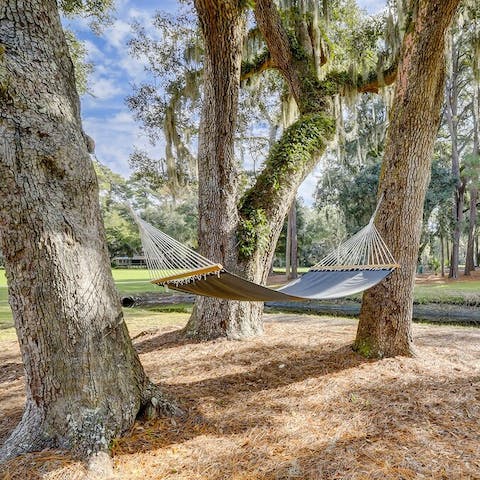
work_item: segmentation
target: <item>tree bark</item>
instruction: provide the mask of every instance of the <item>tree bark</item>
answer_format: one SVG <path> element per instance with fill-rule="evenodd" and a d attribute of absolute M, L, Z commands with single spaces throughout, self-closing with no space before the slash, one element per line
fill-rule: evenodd
<path fill-rule="evenodd" d="M 445 275 L 445 251 L 444 238 L 443 233 L 440 233 L 439 239 L 440 241 L 441 264 L 441 277 L 444 277 Z"/>
<path fill-rule="evenodd" d="M 418 0 L 411 2 L 412 16 L 403 40 L 389 129 L 379 185 L 379 193 L 384 195 L 376 220 L 376 225 L 400 266 L 388 279 L 364 294 L 358 328 L 354 348 L 367 357 L 380 357 L 400 355 L 409 355 L 413 354 L 411 325 L 415 271 L 421 232 L 424 199 L 430 176 L 432 154 L 440 117 L 440 109 L 443 99 L 445 75 L 445 35 L 460 0 L 447 0 L 441 3 L 431 0 Z"/>
<path fill-rule="evenodd" d="M 195 5 L 203 35 L 205 48 L 203 108 L 199 136 L 198 164 L 199 172 L 199 247 L 202 254 L 233 272 L 241 273 L 238 268 L 236 231 L 238 227 L 238 171 L 234 153 L 234 136 L 237 116 L 243 40 L 245 31 L 245 15 L 238 3 L 231 0 L 216 2 L 209 0 L 196 0 Z M 185 330 L 187 336 L 206 339 L 224 336 L 234 339 L 257 335 L 263 332 L 261 318 L 263 303 L 238 302 L 199 297 Z"/>
<path fill-rule="evenodd" d="M 480 180 L 480 175 L 476 174 L 475 178 L 471 178 L 471 184 L 469 189 L 470 201 L 470 212 L 469 219 L 468 240 L 464 275 L 470 275 L 475 269 L 475 235 L 477 224 L 477 218 L 478 214 L 477 203 L 479 198 L 478 183 Z M 477 85 L 474 92 L 472 113 L 473 111 L 473 155 L 477 160 L 477 162 L 480 161 L 480 122 L 479 118 L 480 114 L 480 86 Z"/>
<path fill-rule="evenodd" d="M 470 276 L 471 272 L 475 270 L 474 245 L 476 226 L 478 212 L 477 208 L 478 194 L 478 188 L 474 185 L 469 189 L 470 201 L 470 207 L 467 248 L 464 273 L 466 276 Z"/>
<path fill-rule="evenodd" d="M 452 40 L 451 53 L 451 70 L 447 80 L 446 97 L 446 113 L 447 123 L 450 135 L 451 144 L 452 176 L 456 179 L 457 183 L 454 193 L 454 201 L 452 207 L 452 213 L 454 229 L 452 235 L 452 247 L 450 261 L 449 278 L 458 279 L 460 238 L 462 230 L 465 189 L 465 181 L 461 178 L 460 171 L 460 155 L 458 145 L 458 101 L 459 91 L 458 84 L 459 62 L 459 55 L 458 48 L 454 40 Z"/>
<path fill-rule="evenodd" d="M 143 410 L 174 409 L 147 378 L 129 337 L 111 274 L 99 206 L 97 182 L 81 126 L 78 96 L 76 92 L 73 67 L 68 52 L 55 0 L 4 0 L 0 5 L 0 181 L 0 247 L 4 254 L 10 301 L 25 369 L 26 389 L 26 405 L 22 420 L 0 451 L 0 459 L 4 460 L 25 452 L 48 447 L 67 448 L 86 456 L 107 450 L 111 440 L 131 427 L 137 415 Z"/>
<path fill-rule="evenodd" d="M 298 245 L 297 226 L 296 201 L 295 199 L 289 211 L 288 220 L 289 224 L 290 246 L 290 256 L 291 272 L 289 272 L 288 279 L 296 279 L 298 276 Z"/>

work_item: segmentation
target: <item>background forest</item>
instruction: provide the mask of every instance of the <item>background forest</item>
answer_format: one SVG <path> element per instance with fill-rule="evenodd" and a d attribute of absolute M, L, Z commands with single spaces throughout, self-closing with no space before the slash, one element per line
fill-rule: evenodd
<path fill-rule="evenodd" d="M 127 179 L 109 170 L 99 157 L 96 168 L 100 183 L 102 207 L 111 257 L 139 255 L 141 251 L 138 233 L 125 207 L 126 202 L 133 204 L 145 219 L 172 236 L 193 247 L 197 245 L 197 173 L 196 154 L 202 86 L 203 47 L 195 15 L 184 5 L 176 15 L 158 12 L 153 21 L 156 31 L 154 37 L 138 24 L 134 26 L 135 37 L 130 41 L 130 54 L 147 61 L 148 81 L 135 86 L 126 102 L 157 152 L 156 156 L 137 148 L 129 159 L 133 175 Z M 449 34 L 447 79 L 441 125 L 438 131 L 430 183 L 424 209 L 422 241 L 418 259 L 419 269 L 458 277 L 460 264 L 466 275 L 480 262 L 478 220 L 478 192 L 480 173 L 478 126 L 480 111 L 478 13 L 473 3 L 466 2 L 459 11 Z M 335 109 L 338 125 L 335 141 L 320 161 L 313 204 L 299 196 L 289 216 L 297 228 L 289 228 L 287 219 L 276 250 L 274 267 L 284 267 L 292 258 L 286 259 L 287 231 L 297 239 L 299 267 L 311 266 L 336 245 L 367 223 L 375 207 L 377 186 L 392 94 L 392 87 L 385 87 L 378 93 L 344 94 L 336 96 Z M 261 170 L 269 148 L 298 114 L 281 76 L 273 70 L 266 71 L 260 76 L 250 76 L 249 67 L 262 53 L 262 41 L 252 30 L 244 42 L 243 79 L 235 147 L 236 158 L 242 169 L 243 192 L 251 185 Z M 383 13 L 368 17 L 352 0 L 335 1 L 328 22 L 321 22 L 318 43 L 329 41 L 320 51 L 328 53 L 329 71 L 348 64 L 359 75 L 378 64 L 383 51 L 386 57 L 395 36 L 395 2 L 391 2 Z"/>

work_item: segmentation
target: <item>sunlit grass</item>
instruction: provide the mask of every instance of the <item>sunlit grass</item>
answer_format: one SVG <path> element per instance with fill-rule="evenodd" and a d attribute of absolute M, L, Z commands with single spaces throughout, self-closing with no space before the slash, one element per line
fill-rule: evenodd
<path fill-rule="evenodd" d="M 467 280 L 447 281 L 437 280 L 427 284 L 416 285 L 414 299 L 416 303 L 439 303 L 480 305 L 480 280 Z M 186 318 L 191 311 L 191 305 L 187 304 L 168 305 L 150 310 L 129 309 L 125 310 L 126 320 L 136 326 L 144 324 L 149 325 L 171 321 L 185 323 Z M 151 292 L 163 293 L 165 289 L 150 283 L 150 278 L 147 269 L 112 269 L 112 273 L 120 295 L 134 295 Z M 0 268 L 0 339 L 5 335 L 10 336 L 14 335 L 11 311 L 8 304 L 6 279 L 4 270 Z M 307 269 L 299 269 L 301 273 Z"/>

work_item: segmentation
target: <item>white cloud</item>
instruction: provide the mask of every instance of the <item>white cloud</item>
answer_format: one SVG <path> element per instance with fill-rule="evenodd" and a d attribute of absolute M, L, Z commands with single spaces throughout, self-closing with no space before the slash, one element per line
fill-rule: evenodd
<path fill-rule="evenodd" d="M 128 163 L 129 156 L 134 150 L 135 146 L 145 150 L 153 156 L 161 156 L 162 152 L 162 147 L 152 147 L 140 127 L 134 120 L 131 114 L 125 110 L 120 110 L 109 115 L 105 115 L 101 118 L 97 116 L 87 116 L 83 121 L 84 129 L 88 135 L 94 139 L 96 146 L 96 154 L 99 161 L 109 166 L 112 170 L 127 177 L 131 172 Z"/>
<path fill-rule="evenodd" d="M 113 24 L 106 29 L 103 35 L 108 44 L 116 49 L 122 50 L 126 48 L 126 44 L 129 37 L 132 33 L 132 29 L 130 23 L 118 19 L 113 22 Z"/>
<path fill-rule="evenodd" d="M 97 63 L 105 60 L 105 56 L 101 50 L 92 41 L 87 39 L 88 40 L 84 40 L 84 44 L 86 48 L 87 54 L 87 61 L 90 62 Z"/>
<path fill-rule="evenodd" d="M 386 1 L 384 0 L 358 0 L 358 4 L 361 8 L 365 10 L 370 14 L 374 14 L 379 12 L 385 8 L 386 6 Z"/>
<path fill-rule="evenodd" d="M 123 93 L 124 91 L 116 82 L 114 79 L 102 77 L 97 77 L 97 79 L 95 74 L 94 76 L 89 82 L 89 90 L 96 100 L 106 100 L 111 99 Z"/>

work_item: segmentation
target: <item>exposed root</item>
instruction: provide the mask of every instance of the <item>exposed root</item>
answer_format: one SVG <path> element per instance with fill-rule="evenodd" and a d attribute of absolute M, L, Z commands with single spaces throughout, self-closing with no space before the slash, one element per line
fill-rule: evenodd
<path fill-rule="evenodd" d="M 0 450 L 0 464 L 19 455 L 26 453 L 43 449 L 51 445 L 44 431 L 43 424 L 43 417 L 37 408 L 31 402 L 27 402 L 21 421 L 19 423 L 13 431 Z"/>
<path fill-rule="evenodd" d="M 112 459 L 108 453 L 104 452 L 98 452 L 89 457 L 87 464 L 88 468 L 87 474 L 85 480 L 106 480 L 115 478 L 113 467 L 113 463 Z"/>
<path fill-rule="evenodd" d="M 162 416 L 182 416 L 184 413 L 175 402 L 164 394 L 159 387 L 149 381 L 149 383 L 144 392 L 142 406 L 137 417 L 150 420 Z"/>

